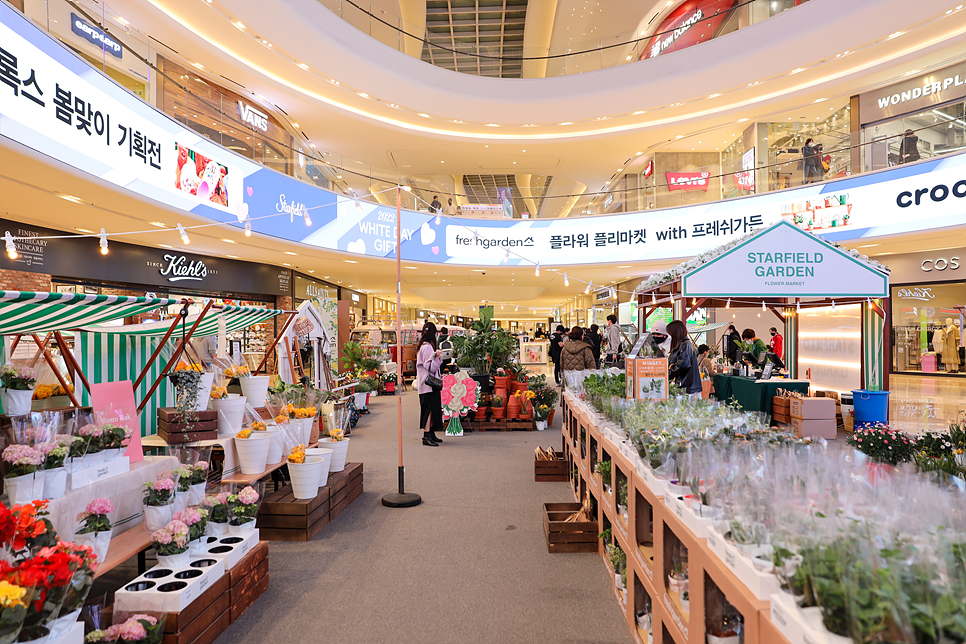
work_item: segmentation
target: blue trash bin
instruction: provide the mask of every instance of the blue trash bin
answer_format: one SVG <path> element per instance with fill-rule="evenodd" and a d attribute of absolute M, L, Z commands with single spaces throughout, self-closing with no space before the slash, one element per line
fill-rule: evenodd
<path fill-rule="evenodd" d="M 853 390 L 854 418 L 856 428 L 875 423 L 887 424 L 889 401 L 889 391 Z"/>

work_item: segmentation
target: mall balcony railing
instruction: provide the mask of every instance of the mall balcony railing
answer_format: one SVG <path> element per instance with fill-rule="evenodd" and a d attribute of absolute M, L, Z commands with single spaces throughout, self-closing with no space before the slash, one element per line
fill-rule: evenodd
<path fill-rule="evenodd" d="M 701 6 L 701 19 L 677 24 L 658 32 L 652 32 L 648 23 L 621 33 L 591 39 L 575 39 L 563 45 L 540 48 L 523 48 L 523 18 L 507 17 L 516 9 L 512 3 L 500 3 L 491 7 L 479 2 L 478 10 L 453 8 L 450 15 L 434 8 L 432 2 L 427 3 L 426 26 L 417 25 L 386 11 L 368 0 L 319 0 L 319 2 L 352 26 L 386 45 L 435 65 L 458 72 L 476 75 L 504 77 L 563 76 L 619 66 L 676 50 L 684 41 L 700 43 L 752 25 L 807 2 L 807 0 L 714 0 Z M 684 38 L 685 32 L 703 27 L 710 28 L 712 35 Z M 461 25 L 455 14 L 474 14 L 478 18 Z M 518 22 L 521 26 L 507 37 L 504 22 Z M 446 22 L 433 20 L 433 15 L 448 16 Z M 519 13 L 526 14 L 526 3 L 519 5 Z M 469 25 L 475 26 L 471 32 L 457 29 Z M 586 23 L 593 24 L 592 16 Z"/>
<path fill-rule="evenodd" d="M 404 194 L 404 208 L 425 210 L 434 195 L 466 204 L 465 195 L 421 187 L 415 178 L 309 145 L 286 117 L 265 104 L 283 125 L 272 137 L 239 118 L 237 100 L 214 87 L 215 75 L 200 72 L 174 52 L 136 29 L 106 5 L 89 0 L 25 0 L 27 15 L 57 38 L 64 30 L 60 20 L 74 10 L 92 23 L 104 27 L 145 64 L 144 82 L 128 89 L 182 123 L 233 152 L 311 184 L 364 200 L 367 193 L 381 192 L 396 185 L 410 186 L 413 192 Z M 539 211 L 558 212 L 560 204 L 575 203 L 567 212 L 579 216 L 685 206 L 797 187 L 806 182 L 802 152 L 803 134 L 783 138 L 773 129 L 769 129 L 768 162 L 757 163 L 753 171 L 743 169 L 741 158 L 744 151 L 740 138 L 720 154 L 717 164 L 702 166 L 660 166 L 660 155 L 679 150 L 659 147 L 645 152 L 644 158 L 658 159 L 657 171 L 645 178 L 642 169 L 615 177 L 599 191 L 587 190 L 578 193 L 541 195 L 534 189 L 528 195 L 545 204 Z M 921 138 L 954 142 L 922 150 L 922 159 L 966 151 L 966 102 L 953 114 L 931 114 L 932 124 L 922 126 L 922 120 L 899 120 L 890 131 L 869 134 L 870 141 L 860 142 L 861 133 L 845 131 L 836 126 L 808 130 L 822 144 L 830 166 L 811 178 L 820 181 L 881 169 L 904 162 L 899 153 L 904 131 L 911 128 Z M 79 51 L 89 63 L 117 79 L 117 72 L 104 60 L 98 61 Z M 166 72 L 153 62 L 159 56 L 173 64 Z M 704 186 L 691 185 L 683 174 L 708 182 Z M 768 118 L 748 118 L 770 127 L 787 124 L 767 123 Z M 609 196 L 619 205 L 607 207 Z M 848 117 L 837 120 L 848 124 Z"/>

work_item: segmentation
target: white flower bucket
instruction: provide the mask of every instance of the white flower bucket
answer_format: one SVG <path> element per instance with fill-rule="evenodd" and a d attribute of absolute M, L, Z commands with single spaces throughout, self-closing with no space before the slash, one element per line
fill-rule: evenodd
<path fill-rule="evenodd" d="M 103 531 L 96 533 L 87 533 L 75 534 L 73 539 L 74 543 L 91 547 L 97 558 L 99 564 L 104 562 L 107 556 L 109 549 L 112 535 L 111 531 Z"/>
<path fill-rule="evenodd" d="M 366 391 L 362 393 L 354 393 L 354 402 L 357 409 L 363 409 L 366 407 L 368 394 Z"/>
<path fill-rule="evenodd" d="M 271 444 L 267 458 L 267 463 L 274 464 L 280 462 L 282 459 L 283 451 L 285 440 L 282 430 L 276 429 L 269 429 L 268 432 L 271 437 Z"/>
<path fill-rule="evenodd" d="M 205 481 L 201 483 L 193 484 L 189 486 L 187 504 L 190 506 L 200 506 L 204 498 L 207 484 Z"/>
<path fill-rule="evenodd" d="M 313 499 L 318 495 L 320 478 L 324 465 L 322 458 L 317 456 L 311 456 L 306 455 L 304 463 L 288 463 L 294 499 Z"/>
<path fill-rule="evenodd" d="M 333 450 L 332 460 L 329 472 L 339 472 L 343 471 L 345 466 L 348 448 L 350 439 L 347 438 L 341 441 L 334 441 L 330 438 L 322 438 L 319 443 L 319 447 L 328 448 Z"/>
<path fill-rule="evenodd" d="M 306 456 L 321 457 L 323 464 L 319 482 L 319 489 L 327 484 L 327 480 L 332 460 L 333 450 L 326 448 L 310 448 L 306 450 Z"/>
<path fill-rule="evenodd" d="M 740 636 L 718 637 L 713 635 L 709 633 L 706 637 L 707 637 L 707 644 L 739 644 L 740 640 Z"/>
<path fill-rule="evenodd" d="M 547 421 L 545 420 L 536 420 L 535 423 L 537 431 L 542 431 L 546 430 L 547 426 Z"/>
<path fill-rule="evenodd" d="M 185 552 L 174 555 L 169 555 L 165 556 L 161 555 L 156 556 L 160 565 L 166 568 L 175 569 L 187 566 L 190 562 L 190 552 L 186 550 Z"/>
<path fill-rule="evenodd" d="M 48 642 L 57 642 L 66 635 L 77 621 L 82 610 L 79 608 L 68 614 L 50 621 L 47 625 L 49 631 Z"/>
<path fill-rule="evenodd" d="M 107 457 L 107 453 L 103 450 L 100 451 L 86 454 L 86 467 L 90 467 L 104 463 Z"/>
<path fill-rule="evenodd" d="M 228 534 L 232 536 L 245 537 L 253 533 L 255 528 L 256 523 L 255 519 L 239 525 L 234 525 L 228 524 L 227 529 Z"/>
<path fill-rule="evenodd" d="M 67 470 L 65 466 L 43 471 L 44 483 L 44 488 L 43 497 L 49 499 L 56 499 L 62 497 L 66 493 L 67 479 Z"/>
<path fill-rule="evenodd" d="M 239 382 L 244 396 L 247 397 L 249 403 L 255 408 L 262 407 L 265 405 L 270 379 L 270 376 L 254 376 L 246 378 L 239 378 Z"/>
<path fill-rule="evenodd" d="M 33 389 L 21 390 L 7 389 L 0 389 L 0 399 L 2 399 L 3 409 L 5 414 L 11 416 L 17 416 L 30 413 L 32 409 L 32 403 Z"/>
<path fill-rule="evenodd" d="M 233 435 L 241 429 L 244 418 L 245 409 L 247 401 L 246 397 L 242 396 L 236 396 L 212 401 L 213 407 L 217 412 L 217 426 L 219 435 Z"/>
<path fill-rule="evenodd" d="M 228 523 L 217 523 L 209 520 L 206 527 L 206 536 L 219 537 L 227 534 L 228 528 Z"/>
<path fill-rule="evenodd" d="M 207 539 L 204 535 L 196 539 L 189 542 L 189 548 L 188 552 L 192 557 L 196 557 L 206 554 Z"/>
<path fill-rule="evenodd" d="M 312 430 L 314 423 L 315 418 L 307 418 L 301 420 L 302 424 L 302 444 L 306 446 L 310 444 Z"/>
<path fill-rule="evenodd" d="M 271 437 L 266 433 L 262 436 L 263 432 L 254 432 L 248 439 L 235 438 L 234 442 L 242 473 L 249 475 L 264 473 L 266 467 L 268 454 L 272 443 Z"/>
<path fill-rule="evenodd" d="M 173 503 L 161 506 L 144 506 L 144 523 L 147 530 L 153 532 L 161 529 L 170 522 L 173 514 Z"/>
<path fill-rule="evenodd" d="M 195 411 L 203 411 L 208 408 L 209 400 L 215 374 L 213 372 L 209 373 L 203 373 L 201 377 L 196 404 L 193 409 Z"/>
<path fill-rule="evenodd" d="M 4 488 L 8 496 L 9 503 L 12 505 L 22 505 L 44 498 L 44 483 L 45 479 L 42 471 L 37 472 L 17 477 L 4 479 Z"/>

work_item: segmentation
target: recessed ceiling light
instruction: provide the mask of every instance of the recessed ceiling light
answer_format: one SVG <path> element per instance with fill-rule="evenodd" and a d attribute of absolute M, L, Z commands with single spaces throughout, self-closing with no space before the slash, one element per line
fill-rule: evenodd
<path fill-rule="evenodd" d="M 152 221 L 154 222 L 148 222 L 152 225 L 161 228 L 163 228 L 168 227 L 164 223 L 156 221 Z"/>
<path fill-rule="evenodd" d="M 304 70 L 308 70 L 309 68 L 309 66 L 308 65 L 304 63 L 301 63 L 297 65 Z"/>
<path fill-rule="evenodd" d="M 355 264 L 359 262 L 357 262 L 353 260 L 345 260 L 346 264 L 347 263 Z"/>
<path fill-rule="evenodd" d="M 359 96 L 364 98 L 368 98 L 369 96 L 367 93 L 363 92 L 359 92 L 358 94 Z"/>
<path fill-rule="evenodd" d="M 418 268 L 416 267 L 408 266 L 403 267 L 410 270 L 418 270 Z"/>
<path fill-rule="evenodd" d="M 200 69 L 204 69 L 204 66 L 201 64 L 196 62 L 192 64 L 194 65 L 194 66 Z"/>
<path fill-rule="evenodd" d="M 293 256 L 297 255 L 296 254 L 296 253 L 288 251 L 285 251 L 285 254 Z"/>
<path fill-rule="evenodd" d="M 226 255 L 226 257 L 234 259 L 238 259 L 238 256 L 230 255 Z"/>
<path fill-rule="evenodd" d="M 426 118 L 427 118 L 430 116 L 426 113 L 419 113 L 418 116 Z"/>
<path fill-rule="evenodd" d="M 233 240 L 229 239 L 222 239 L 223 242 L 234 244 L 237 243 Z"/>
<path fill-rule="evenodd" d="M 283 263 L 284 266 L 291 267 L 291 264 L 287 263 Z"/>
<path fill-rule="evenodd" d="M 80 232 L 89 234 L 93 234 L 93 231 L 86 229 L 80 228 L 76 228 L 74 229 Z"/>

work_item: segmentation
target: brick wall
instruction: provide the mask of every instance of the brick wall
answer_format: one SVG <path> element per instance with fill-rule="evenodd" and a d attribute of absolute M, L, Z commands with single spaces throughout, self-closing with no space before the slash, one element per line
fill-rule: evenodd
<path fill-rule="evenodd" d="M 51 274 L 34 273 L 12 270 L 0 269 L 0 289 L 7 290 L 39 292 L 47 292 L 51 291 Z"/>

